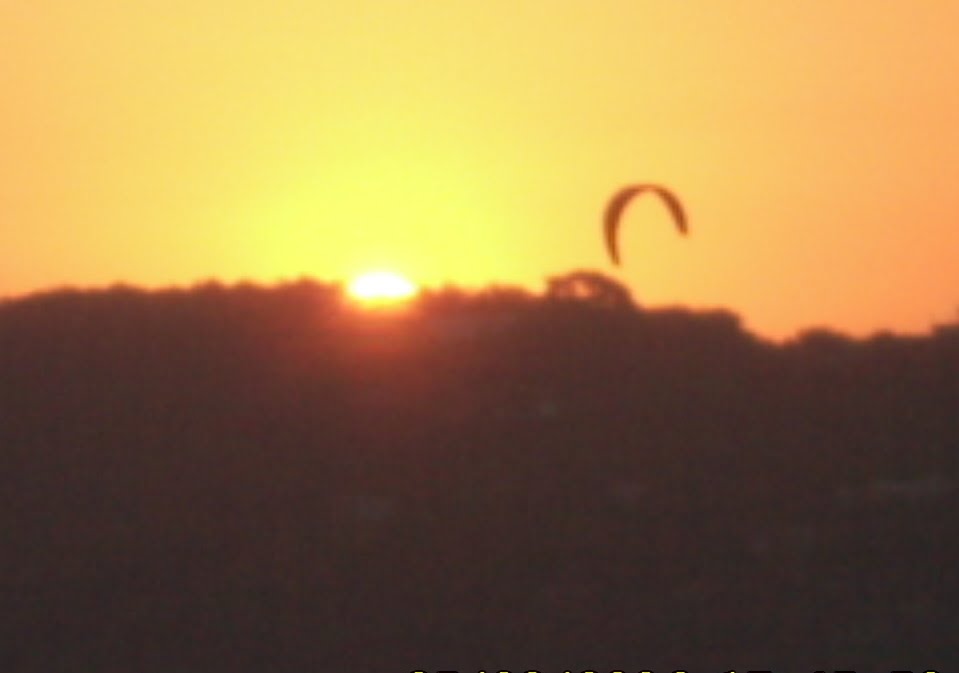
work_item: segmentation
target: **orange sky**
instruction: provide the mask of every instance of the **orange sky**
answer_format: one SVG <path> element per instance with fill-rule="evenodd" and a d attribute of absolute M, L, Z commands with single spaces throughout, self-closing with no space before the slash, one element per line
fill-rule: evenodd
<path fill-rule="evenodd" d="M 593 0 L 341 0 L 36 0 L 0 4 L 0 251 L 0 296 L 60 285 L 100 286 L 119 281 L 153 287 L 208 279 L 269 281 L 306 275 L 343 280 L 372 267 L 394 268 L 428 284 L 450 281 L 473 286 L 495 281 L 541 289 L 543 277 L 585 267 L 609 272 L 630 286 L 640 303 L 730 308 L 761 334 L 780 338 L 806 326 L 827 325 L 858 335 L 884 328 L 913 332 L 956 317 L 959 302 L 959 94 L 959 1 Z M 657 203 L 633 205 L 623 229 L 624 268 L 610 268 L 599 240 L 599 213 L 612 189 L 638 179 L 670 184 L 686 202 L 693 235 L 680 240 Z"/>

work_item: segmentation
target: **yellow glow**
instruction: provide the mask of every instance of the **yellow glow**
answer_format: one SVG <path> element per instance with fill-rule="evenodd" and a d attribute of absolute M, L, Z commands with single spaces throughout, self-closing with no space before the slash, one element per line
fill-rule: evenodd
<path fill-rule="evenodd" d="M 0 85 L 9 104 L 0 106 L 0 298 L 63 285 L 87 287 L 123 282 L 151 288 L 210 280 L 270 282 L 309 275 L 323 281 L 348 281 L 359 268 L 412 268 L 423 286 L 513 284 L 537 291 L 548 277 L 584 267 L 613 275 L 645 306 L 729 307 L 762 335 L 782 337 L 816 324 L 864 335 L 880 327 L 914 331 L 953 317 L 959 297 L 959 193 L 952 183 L 959 170 L 958 2 L 834 2 L 780 3 L 757 0 L 468 1 L 187 1 L 51 0 L 47 2 L 0 2 Z M 600 212 L 612 190 L 632 181 L 659 181 L 675 189 L 689 212 L 690 236 L 683 240 L 665 225 L 656 203 L 631 206 L 622 232 L 623 267 L 609 265 L 600 234 Z"/>
<path fill-rule="evenodd" d="M 355 278 L 348 286 L 348 292 L 351 297 L 365 304 L 378 305 L 397 305 L 405 302 L 414 296 L 418 290 L 417 286 L 407 278 L 391 271 L 378 270 L 365 273 Z"/>

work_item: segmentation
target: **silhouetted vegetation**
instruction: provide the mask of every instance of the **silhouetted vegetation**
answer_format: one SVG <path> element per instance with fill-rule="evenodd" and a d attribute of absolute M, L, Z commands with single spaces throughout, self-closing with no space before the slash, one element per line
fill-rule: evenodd
<path fill-rule="evenodd" d="M 505 286 L 472 293 L 455 287 L 427 292 L 409 311 L 359 312 L 343 299 L 338 286 L 305 281 L 276 287 L 201 285 L 188 290 L 56 291 L 0 304 L 0 501 L 3 667 L 9 671 L 161 671 L 664 670 L 933 668 L 946 665 L 959 629 L 955 508 L 959 422 L 959 325 L 945 325 L 923 338 L 884 334 L 860 341 L 820 328 L 779 346 L 748 334 L 733 313 L 643 309 L 611 278 L 583 271 L 551 279 L 543 297 Z"/>

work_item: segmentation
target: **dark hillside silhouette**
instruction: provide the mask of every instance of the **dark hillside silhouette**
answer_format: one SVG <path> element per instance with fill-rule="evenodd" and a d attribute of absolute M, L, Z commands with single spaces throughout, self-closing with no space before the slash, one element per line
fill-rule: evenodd
<path fill-rule="evenodd" d="M 689 670 L 945 669 L 959 631 L 956 522 L 959 433 L 959 325 L 944 325 L 923 338 L 882 334 L 861 341 L 819 328 L 778 346 L 747 333 L 733 313 L 644 309 L 611 278 L 582 270 L 550 280 L 543 297 L 505 286 L 472 293 L 454 287 L 430 291 L 406 312 L 360 312 L 342 298 L 339 286 L 306 281 L 269 288 L 211 283 L 184 290 L 56 291 L 0 304 L 0 506 L 3 664 L 6 671 L 136 671 Z"/>

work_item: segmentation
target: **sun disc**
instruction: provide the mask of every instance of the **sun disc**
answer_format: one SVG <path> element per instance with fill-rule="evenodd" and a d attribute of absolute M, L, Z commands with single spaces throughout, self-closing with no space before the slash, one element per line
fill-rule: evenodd
<path fill-rule="evenodd" d="M 395 272 L 379 270 L 361 274 L 351 281 L 348 287 L 348 292 L 351 297 L 365 304 L 374 305 L 396 305 L 402 303 L 411 298 L 417 293 L 418 288 L 411 280 Z"/>

